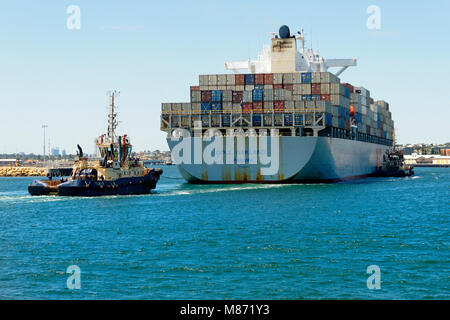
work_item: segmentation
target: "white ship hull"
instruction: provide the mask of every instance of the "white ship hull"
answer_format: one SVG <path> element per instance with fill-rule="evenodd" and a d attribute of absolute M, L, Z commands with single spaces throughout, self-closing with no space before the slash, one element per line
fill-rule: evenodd
<path fill-rule="evenodd" d="M 389 146 L 359 141 L 329 137 L 289 136 L 279 136 L 278 169 L 276 174 L 266 175 L 261 174 L 261 168 L 267 168 L 267 165 L 261 165 L 258 160 L 256 164 L 248 164 L 248 154 L 246 164 L 238 164 L 235 150 L 233 154 L 234 158 L 233 164 L 218 164 L 194 163 L 195 162 L 177 164 L 179 171 L 188 182 L 195 183 L 291 183 L 314 182 L 335 182 L 343 180 L 354 179 L 370 176 L 375 173 L 377 167 L 382 166 L 382 156 Z M 167 139 L 171 152 L 178 142 Z M 192 161 L 194 156 L 194 143 L 191 144 Z M 208 143 L 203 141 L 203 150 Z M 245 143 L 248 147 L 248 137 Z M 198 138 L 185 138 L 189 139 L 200 139 Z"/>

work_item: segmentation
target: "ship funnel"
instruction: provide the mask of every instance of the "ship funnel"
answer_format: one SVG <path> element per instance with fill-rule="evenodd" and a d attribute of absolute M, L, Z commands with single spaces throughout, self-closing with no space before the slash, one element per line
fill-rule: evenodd
<path fill-rule="evenodd" d="M 288 26 L 284 25 L 282 26 L 281 26 L 279 30 L 279 34 L 280 38 L 285 39 L 290 38 L 290 31 Z"/>

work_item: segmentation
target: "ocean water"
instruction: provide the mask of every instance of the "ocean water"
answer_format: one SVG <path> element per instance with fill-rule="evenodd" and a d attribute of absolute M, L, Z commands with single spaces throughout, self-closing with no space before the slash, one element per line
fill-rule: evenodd
<path fill-rule="evenodd" d="M 0 298 L 5 299 L 324 299 L 450 299 L 450 213 L 449 192 L 450 170 L 446 168 L 415 168 L 416 175 L 409 178 L 376 178 L 333 184 L 285 185 L 190 185 L 184 182 L 175 167 L 163 167 L 164 174 L 152 195 L 90 198 L 30 197 L 26 188 L 33 178 L 0 178 Z M 370 264 L 380 267 L 381 289 L 372 291 L 367 288 L 367 268 Z M 68 289 L 66 268 L 76 264 L 81 270 L 81 290 Z"/>

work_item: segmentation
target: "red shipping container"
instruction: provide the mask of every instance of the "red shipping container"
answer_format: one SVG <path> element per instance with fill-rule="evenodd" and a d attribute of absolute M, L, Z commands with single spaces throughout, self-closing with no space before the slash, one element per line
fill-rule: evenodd
<path fill-rule="evenodd" d="M 366 129 L 366 133 L 370 135 L 371 130 L 369 129 L 371 129 L 370 126 L 367 125 Z"/>
<path fill-rule="evenodd" d="M 384 122 L 383 124 L 381 121 L 380 126 L 381 131 L 384 131 Z"/>
<path fill-rule="evenodd" d="M 211 100 L 212 102 L 211 91 L 201 91 L 201 102 L 211 102 Z"/>
<path fill-rule="evenodd" d="M 247 114 L 252 112 L 253 104 L 254 103 L 242 103 L 242 112 L 243 114 Z"/>
<path fill-rule="evenodd" d="M 320 100 L 324 100 L 330 102 L 331 102 L 331 94 L 321 94 L 320 96 Z"/>
<path fill-rule="evenodd" d="M 284 101 L 274 101 L 274 111 L 280 113 L 284 112 Z"/>
<path fill-rule="evenodd" d="M 191 92 L 194 91 L 199 91 L 200 89 L 200 87 L 198 86 L 190 86 L 190 90 Z"/>
<path fill-rule="evenodd" d="M 236 74 L 235 77 L 235 85 L 245 85 L 245 75 L 243 74 Z"/>
<path fill-rule="evenodd" d="M 350 93 L 354 93 L 354 88 L 351 84 L 347 83 L 342 84 L 349 89 Z"/>
<path fill-rule="evenodd" d="M 374 104 L 374 99 L 372 98 L 369 99 L 370 103 L 370 104 Z"/>
<path fill-rule="evenodd" d="M 269 85 L 273 84 L 273 74 L 271 73 L 269 74 L 264 74 L 264 84 L 268 84 Z"/>
<path fill-rule="evenodd" d="M 282 89 L 283 87 L 283 85 L 281 84 L 274 84 L 273 87 L 273 89 Z"/>
<path fill-rule="evenodd" d="M 235 103 L 241 103 L 243 99 L 243 92 L 241 91 L 233 91 L 232 94 L 232 102 Z"/>
<path fill-rule="evenodd" d="M 264 74 L 255 74 L 255 84 L 259 85 L 263 85 L 264 83 Z"/>
<path fill-rule="evenodd" d="M 320 83 L 315 83 L 311 84 L 311 94 L 313 94 L 317 95 L 321 94 L 321 88 Z"/>
<path fill-rule="evenodd" d="M 253 112 L 256 113 L 256 112 L 258 113 L 262 113 L 263 111 L 263 102 L 259 101 L 257 102 L 253 102 Z"/>
<path fill-rule="evenodd" d="M 293 91 L 293 84 L 283 84 L 283 88 L 286 90 Z"/>

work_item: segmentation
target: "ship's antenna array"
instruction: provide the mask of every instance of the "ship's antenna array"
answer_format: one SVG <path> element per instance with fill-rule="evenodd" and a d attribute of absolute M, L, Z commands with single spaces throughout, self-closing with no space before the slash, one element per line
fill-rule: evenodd
<path fill-rule="evenodd" d="M 120 91 L 115 90 L 111 92 L 108 92 L 109 100 L 110 98 L 109 105 L 108 128 L 108 138 L 110 143 L 114 143 L 115 139 L 115 130 L 117 127 L 118 123 L 116 119 L 117 115 L 115 111 L 116 106 L 115 105 L 115 97 L 120 95 Z"/>

